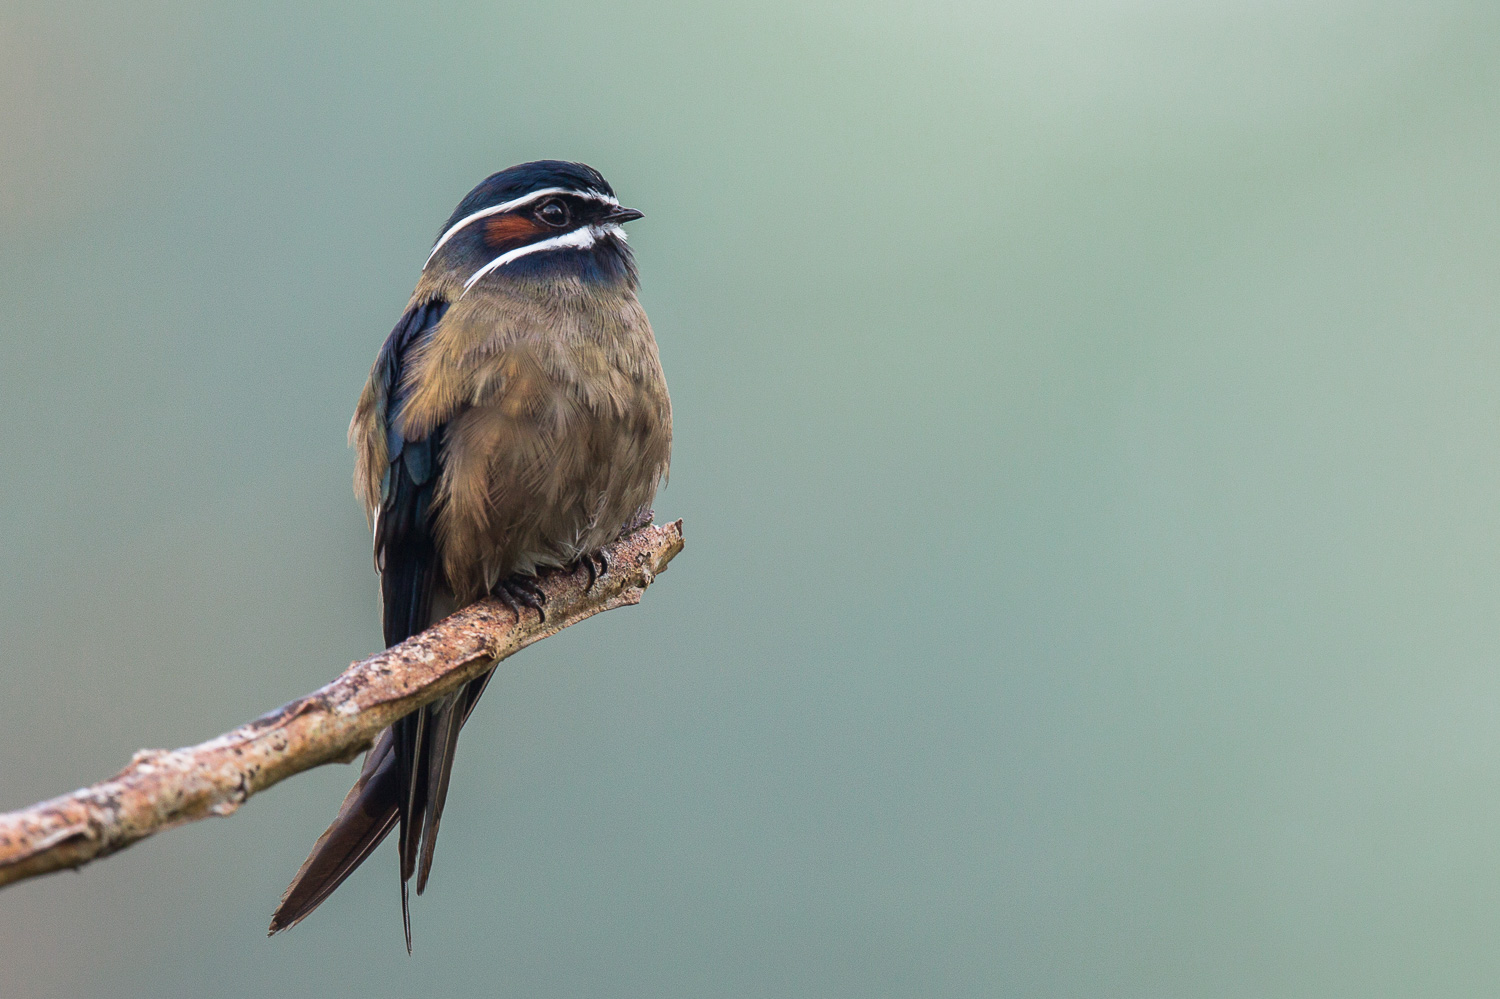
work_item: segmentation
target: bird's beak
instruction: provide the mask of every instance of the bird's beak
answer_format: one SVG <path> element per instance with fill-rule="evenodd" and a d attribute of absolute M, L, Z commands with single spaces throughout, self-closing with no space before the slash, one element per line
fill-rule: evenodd
<path fill-rule="evenodd" d="M 644 213 L 634 209 L 618 207 L 605 216 L 603 221 L 607 223 L 619 224 L 635 220 L 644 217 Z"/>

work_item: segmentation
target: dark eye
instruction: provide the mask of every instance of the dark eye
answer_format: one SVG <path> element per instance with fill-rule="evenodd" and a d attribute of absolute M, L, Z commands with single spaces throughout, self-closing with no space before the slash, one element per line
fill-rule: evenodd
<path fill-rule="evenodd" d="M 553 199 L 545 202 L 536 209 L 536 215 L 541 221 L 550 226 L 559 227 L 567 225 L 571 216 L 567 206 L 559 200 Z"/>

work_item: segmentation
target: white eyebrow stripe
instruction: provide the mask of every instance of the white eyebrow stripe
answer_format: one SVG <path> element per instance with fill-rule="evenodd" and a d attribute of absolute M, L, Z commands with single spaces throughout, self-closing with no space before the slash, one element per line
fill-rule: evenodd
<path fill-rule="evenodd" d="M 612 234 L 623 237 L 623 231 L 618 224 L 611 223 L 603 226 L 592 225 L 583 227 L 564 234 L 513 249 L 499 255 L 471 275 L 464 284 L 465 293 L 479 280 L 493 271 L 523 256 L 536 252 L 554 249 L 586 249 L 592 246 L 600 239 Z"/>
<path fill-rule="evenodd" d="M 510 211 L 543 197 L 560 194 L 564 194 L 602 202 L 619 208 L 618 199 L 598 191 L 553 187 L 539 190 L 518 198 L 474 212 L 460 220 L 443 233 L 434 246 L 423 266 L 424 269 L 431 260 L 447 241 L 458 232 L 471 223 L 481 218 Z"/>

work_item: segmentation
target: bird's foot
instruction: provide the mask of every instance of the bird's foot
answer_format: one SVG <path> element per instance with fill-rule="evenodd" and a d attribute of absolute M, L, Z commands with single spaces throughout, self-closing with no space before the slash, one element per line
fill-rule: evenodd
<path fill-rule="evenodd" d="M 601 550 L 580 556 L 569 568 L 569 572 L 575 572 L 582 567 L 587 573 L 588 578 L 584 588 L 585 593 L 591 592 L 597 580 L 607 574 L 609 570 L 609 565 L 606 555 Z"/>
<path fill-rule="evenodd" d="M 522 615 L 522 607 L 529 607 L 537 612 L 541 624 L 547 619 L 544 607 L 547 601 L 546 593 L 541 589 L 534 577 L 517 575 L 503 580 L 495 587 L 494 595 L 514 613 L 519 625 Z"/>

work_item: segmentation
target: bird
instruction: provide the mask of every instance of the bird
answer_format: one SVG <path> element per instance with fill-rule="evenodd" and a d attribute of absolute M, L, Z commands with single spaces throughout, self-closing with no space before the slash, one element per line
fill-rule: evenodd
<path fill-rule="evenodd" d="M 379 350 L 350 424 L 355 489 L 372 527 L 385 643 L 393 646 L 475 600 L 494 595 L 516 614 L 546 614 L 536 575 L 553 568 L 587 568 L 590 585 L 610 568 L 599 549 L 650 519 L 655 493 L 668 475 L 672 436 L 671 406 L 652 328 L 638 297 L 638 271 L 622 226 L 644 214 L 622 206 L 601 173 L 582 163 L 543 159 L 510 167 L 486 178 L 463 198 L 437 235 L 404 312 Z M 396 721 L 375 739 L 352 789 L 280 900 L 270 926 L 271 935 L 295 925 L 321 904 L 394 830 L 397 834 L 403 927 L 408 954 L 412 948 L 409 883 L 414 875 L 419 896 L 428 883 L 458 735 L 491 677 L 494 667 L 462 688 Z"/>

